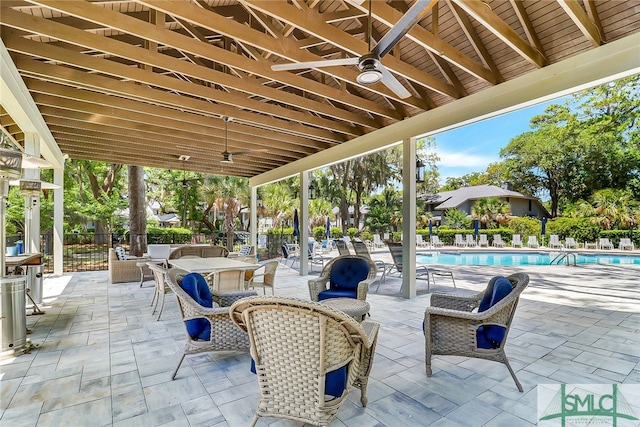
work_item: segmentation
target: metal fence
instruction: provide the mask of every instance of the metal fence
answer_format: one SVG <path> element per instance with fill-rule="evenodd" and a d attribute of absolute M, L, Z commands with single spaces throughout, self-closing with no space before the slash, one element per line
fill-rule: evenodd
<path fill-rule="evenodd" d="M 129 251 L 129 236 L 117 234 L 72 233 L 63 235 L 63 272 L 108 270 L 108 249 L 119 245 Z M 226 246 L 226 237 L 223 233 L 205 234 L 195 234 L 189 235 L 173 233 L 168 233 L 161 235 L 147 235 L 147 244 L 209 244 Z M 281 255 L 280 250 L 281 245 L 291 241 L 291 236 L 266 235 L 265 243 L 258 251 L 259 259 L 268 259 L 277 257 Z M 53 233 L 41 234 L 41 250 L 43 254 L 43 272 L 48 273 L 53 273 Z M 238 248 L 242 244 L 246 243 L 246 235 L 237 233 L 234 239 L 234 246 Z M 22 239 L 22 235 L 9 235 L 7 239 L 7 246 L 14 246 L 18 240 Z"/>

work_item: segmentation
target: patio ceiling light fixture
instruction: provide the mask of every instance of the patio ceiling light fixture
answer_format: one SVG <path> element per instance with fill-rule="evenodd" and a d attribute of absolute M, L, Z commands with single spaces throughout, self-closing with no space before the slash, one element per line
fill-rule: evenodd
<path fill-rule="evenodd" d="M 316 195 L 317 190 L 316 188 L 315 181 L 311 181 L 309 185 L 308 194 L 309 201 L 310 200 L 312 200 L 316 199 L 317 193 Z"/>
<path fill-rule="evenodd" d="M 419 183 L 424 183 L 425 181 L 425 172 L 426 166 L 423 160 L 419 158 L 417 158 L 416 163 L 416 182 Z"/>

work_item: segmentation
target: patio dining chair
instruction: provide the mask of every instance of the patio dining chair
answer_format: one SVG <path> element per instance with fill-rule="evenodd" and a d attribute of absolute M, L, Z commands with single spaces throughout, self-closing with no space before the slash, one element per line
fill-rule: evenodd
<path fill-rule="evenodd" d="M 255 291 L 241 291 L 225 294 L 221 296 L 212 293 L 204 277 L 197 273 L 189 273 L 181 269 L 173 268 L 167 272 L 167 283 L 176 296 L 180 312 L 185 328 L 186 340 L 182 355 L 177 366 L 172 374 L 174 380 L 186 355 L 217 351 L 249 351 L 249 340 L 247 335 L 236 327 L 229 316 L 229 306 L 239 299 L 256 295 Z"/>
<path fill-rule="evenodd" d="M 154 295 L 152 299 L 152 303 L 153 307 L 152 314 L 155 314 L 159 300 L 162 299 L 157 319 L 155 320 L 159 321 L 164 307 L 166 293 L 171 293 L 171 288 L 167 284 L 166 274 L 169 270 L 156 262 L 147 262 L 147 266 L 152 272 L 154 276 L 155 289 L 154 290 Z"/>
<path fill-rule="evenodd" d="M 258 269 L 251 272 L 253 273 L 250 279 L 245 282 L 245 288 L 252 288 L 261 287 L 263 290 L 263 294 L 266 294 L 266 288 L 270 288 L 273 296 L 274 292 L 274 289 L 276 272 L 278 267 L 278 262 L 274 260 L 275 261 L 269 261 L 265 263 Z"/>
<path fill-rule="evenodd" d="M 359 387 L 362 406 L 367 405 L 367 384 L 375 352 L 379 323 L 366 321 L 361 324 L 346 314 L 319 303 L 290 298 L 274 297 L 252 297 L 235 302 L 229 309 L 231 318 L 239 331 L 247 333 L 251 344 L 250 350 L 260 390 L 260 399 L 250 426 L 255 426 L 260 417 L 276 417 L 319 426 L 328 426 L 347 397 L 351 386 Z"/>
<path fill-rule="evenodd" d="M 425 311 L 424 319 L 426 372 L 428 377 L 432 376 L 432 357 L 436 355 L 450 355 L 482 359 L 503 363 L 509 371 L 519 391 L 524 391 L 510 365 L 504 350 L 507 337 L 521 293 L 528 286 L 529 276 L 525 273 L 516 273 L 507 277 L 495 277 L 490 280 L 485 291 L 472 295 L 432 294 L 429 307 Z"/>

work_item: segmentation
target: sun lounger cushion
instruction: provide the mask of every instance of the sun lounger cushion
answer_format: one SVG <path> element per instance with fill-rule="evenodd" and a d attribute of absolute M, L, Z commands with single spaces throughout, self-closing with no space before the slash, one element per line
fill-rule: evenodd
<path fill-rule="evenodd" d="M 212 295 L 205 279 L 201 274 L 195 273 L 189 273 L 183 277 L 180 284 L 184 291 L 188 293 L 197 303 L 204 307 L 211 308 L 213 307 Z M 186 328 L 189 335 L 195 340 L 200 339 L 208 341 L 210 339 L 211 325 L 207 319 L 203 318 L 186 320 Z"/>
<path fill-rule="evenodd" d="M 486 290 L 478 308 L 478 312 L 486 311 L 496 304 L 510 293 L 512 289 L 512 284 L 507 278 L 500 276 L 496 276 L 490 280 Z M 479 326 L 476 333 L 477 337 L 477 344 L 479 348 L 493 349 L 499 347 L 504 338 L 506 330 L 505 327 L 494 325 Z"/>
<path fill-rule="evenodd" d="M 318 300 L 320 301 L 331 298 L 338 298 L 342 297 L 353 298 L 357 298 L 357 294 L 358 284 L 362 281 L 367 279 L 369 272 L 369 265 L 366 259 L 352 258 L 338 260 L 332 265 L 330 276 L 330 284 L 329 289 L 318 294 Z"/>

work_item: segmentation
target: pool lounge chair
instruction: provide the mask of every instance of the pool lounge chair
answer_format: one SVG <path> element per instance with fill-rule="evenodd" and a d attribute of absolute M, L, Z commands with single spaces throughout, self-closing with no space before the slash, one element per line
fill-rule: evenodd
<path fill-rule="evenodd" d="M 493 237 L 493 243 L 492 243 L 494 247 L 505 247 L 505 244 L 500 234 L 494 234 Z"/>
<path fill-rule="evenodd" d="M 356 255 L 364 257 L 369 259 L 373 261 L 381 275 L 380 279 L 385 282 L 386 278 L 386 272 L 391 269 L 394 265 L 388 264 L 381 260 L 373 260 L 371 256 L 370 252 L 367 246 L 362 242 L 356 241 L 352 242 Z"/>
<path fill-rule="evenodd" d="M 432 247 L 436 248 L 439 247 L 443 247 L 444 245 L 437 235 L 432 235 L 431 238 L 431 243 Z"/>
<path fill-rule="evenodd" d="M 563 246 L 559 239 L 559 236 L 554 234 L 552 235 L 550 235 L 548 246 L 550 248 L 563 248 Z"/>
<path fill-rule="evenodd" d="M 513 234 L 512 237 L 512 247 L 518 247 L 522 248 L 523 246 L 520 234 Z"/>
<path fill-rule="evenodd" d="M 467 234 L 466 236 L 465 243 L 467 247 L 475 247 L 477 246 L 474 235 L 470 234 Z"/>
<path fill-rule="evenodd" d="M 428 243 L 427 242 L 423 240 L 423 236 L 421 234 L 417 234 L 416 237 L 416 247 L 427 247 L 428 245 Z"/>
<path fill-rule="evenodd" d="M 455 234 L 455 240 L 454 245 L 458 247 L 462 247 L 466 246 L 466 244 L 461 234 Z"/>
<path fill-rule="evenodd" d="M 379 234 L 374 234 L 373 237 L 373 242 L 374 248 L 383 248 L 384 246 L 384 244 L 381 239 Z"/>
<path fill-rule="evenodd" d="M 576 243 L 574 238 L 568 237 L 565 240 L 565 245 L 564 245 L 566 249 L 576 249 L 578 248 L 578 244 Z"/>
<path fill-rule="evenodd" d="M 602 250 L 606 249 L 610 250 L 614 249 L 614 247 L 612 243 L 610 242 L 608 238 L 600 238 L 598 242 L 598 248 Z"/>
<path fill-rule="evenodd" d="M 431 268 L 424 265 L 418 265 L 416 268 L 416 278 L 426 276 L 427 282 L 427 291 L 430 292 L 430 280 L 429 275 L 435 286 L 435 275 L 451 277 L 454 288 L 456 288 L 455 280 L 453 276 L 453 272 L 449 270 L 440 270 Z M 403 248 L 402 243 L 394 242 L 390 242 L 388 245 L 394 264 L 395 271 L 401 276 L 403 271 L 403 253 L 402 255 Z"/>
<path fill-rule="evenodd" d="M 528 235 L 527 246 L 530 248 L 539 248 L 539 243 L 536 236 L 532 235 L 530 235 L 529 237 Z"/>
<path fill-rule="evenodd" d="M 478 245 L 481 247 L 488 247 L 487 235 L 485 234 L 480 234 L 479 236 L 479 240 Z"/>
<path fill-rule="evenodd" d="M 620 239 L 619 248 L 621 250 L 626 250 L 624 249 L 634 250 L 634 244 L 631 240 L 630 238 L 622 238 Z"/>

